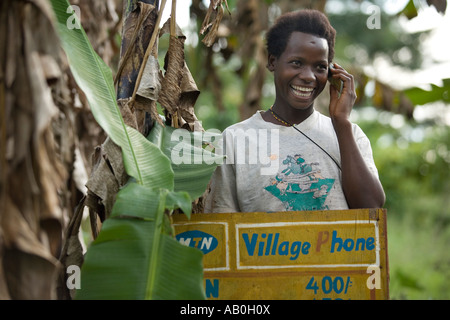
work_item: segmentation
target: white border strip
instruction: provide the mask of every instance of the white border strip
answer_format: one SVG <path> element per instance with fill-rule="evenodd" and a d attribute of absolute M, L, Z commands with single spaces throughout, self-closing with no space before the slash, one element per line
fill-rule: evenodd
<path fill-rule="evenodd" d="M 376 246 L 375 250 L 376 254 L 376 266 L 380 266 L 380 250 L 379 227 L 377 220 L 352 220 L 348 221 L 332 221 L 302 222 L 285 222 L 265 223 L 243 224 L 235 224 L 236 252 L 236 266 L 237 270 L 258 269 L 274 269 L 297 268 L 328 268 L 351 267 L 366 267 L 373 266 L 373 263 L 367 264 L 326 264 L 304 265 L 293 265 L 249 266 L 240 266 L 240 262 L 239 229 L 244 228 L 250 228 L 254 227 L 259 228 L 306 225 L 325 225 L 348 224 L 373 224 L 375 228 Z"/>

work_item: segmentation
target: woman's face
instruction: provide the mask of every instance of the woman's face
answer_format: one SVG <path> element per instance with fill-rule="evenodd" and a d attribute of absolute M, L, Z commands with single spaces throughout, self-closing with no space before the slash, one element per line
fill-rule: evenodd
<path fill-rule="evenodd" d="M 274 72 L 274 79 L 276 90 L 276 104 L 280 107 L 284 108 L 289 107 L 299 110 L 305 110 L 313 107 L 313 102 L 323 90 L 326 84 L 328 77 L 328 44 L 326 39 L 300 32 L 293 32 L 290 37 L 285 50 L 278 59 L 270 54 L 268 61 L 268 69 Z"/>

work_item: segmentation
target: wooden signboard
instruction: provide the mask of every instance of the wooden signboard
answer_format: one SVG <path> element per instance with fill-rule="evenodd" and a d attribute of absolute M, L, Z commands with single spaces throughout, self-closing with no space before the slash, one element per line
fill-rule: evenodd
<path fill-rule="evenodd" d="M 184 215 L 174 215 L 174 224 L 177 240 L 182 244 L 200 249 L 203 253 L 205 290 L 208 299 L 238 300 L 315 299 L 370 300 L 389 299 L 389 278 L 387 252 L 386 210 L 382 209 L 363 209 L 359 210 L 279 212 L 273 213 L 194 214 L 189 221 Z"/>

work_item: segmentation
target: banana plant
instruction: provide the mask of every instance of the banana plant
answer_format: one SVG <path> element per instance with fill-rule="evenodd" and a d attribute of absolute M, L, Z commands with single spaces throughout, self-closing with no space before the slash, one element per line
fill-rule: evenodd
<path fill-rule="evenodd" d="M 99 235 L 91 244 L 87 251 L 81 271 L 81 287 L 75 296 L 79 299 L 204 299 L 202 253 L 197 249 L 181 245 L 174 238 L 170 220 L 170 213 L 179 207 L 186 215 L 190 216 L 192 199 L 198 197 L 203 193 L 218 162 L 197 164 L 173 165 L 170 158 L 172 148 L 188 141 L 180 142 L 173 142 L 170 137 L 174 129 L 156 124 L 148 137 L 144 137 L 141 133 L 125 124 L 117 103 L 111 70 L 96 53 L 90 43 L 85 32 L 78 21 L 76 28 L 69 28 L 67 22 L 71 19 L 78 19 L 69 9 L 71 4 L 66 0 L 50 0 L 56 17 L 57 29 L 73 75 L 77 83 L 86 96 L 95 119 L 111 139 L 121 148 L 125 170 L 130 177 L 129 181 L 118 193 L 110 217 L 104 221 Z M 190 145 L 186 149 L 196 154 L 206 155 L 209 151 L 197 146 Z M 190 177 L 191 173 L 195 175 L 195 184 Z"/>

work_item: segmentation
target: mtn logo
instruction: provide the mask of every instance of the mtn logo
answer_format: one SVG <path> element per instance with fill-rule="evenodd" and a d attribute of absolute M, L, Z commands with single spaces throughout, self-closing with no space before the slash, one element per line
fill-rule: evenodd
<path fill-rule="evenodd" d="M 176 235 L 176 240 L 182 244 L 187 246 L 196 248 L 200 250 L 205 254 L 206 254 L 212 251 L 216 248 L 218 244 L 218 240 L 213 236 L 207 233 L 197 230 L 193 230 L 191 231 L 187 231 Z"/>

